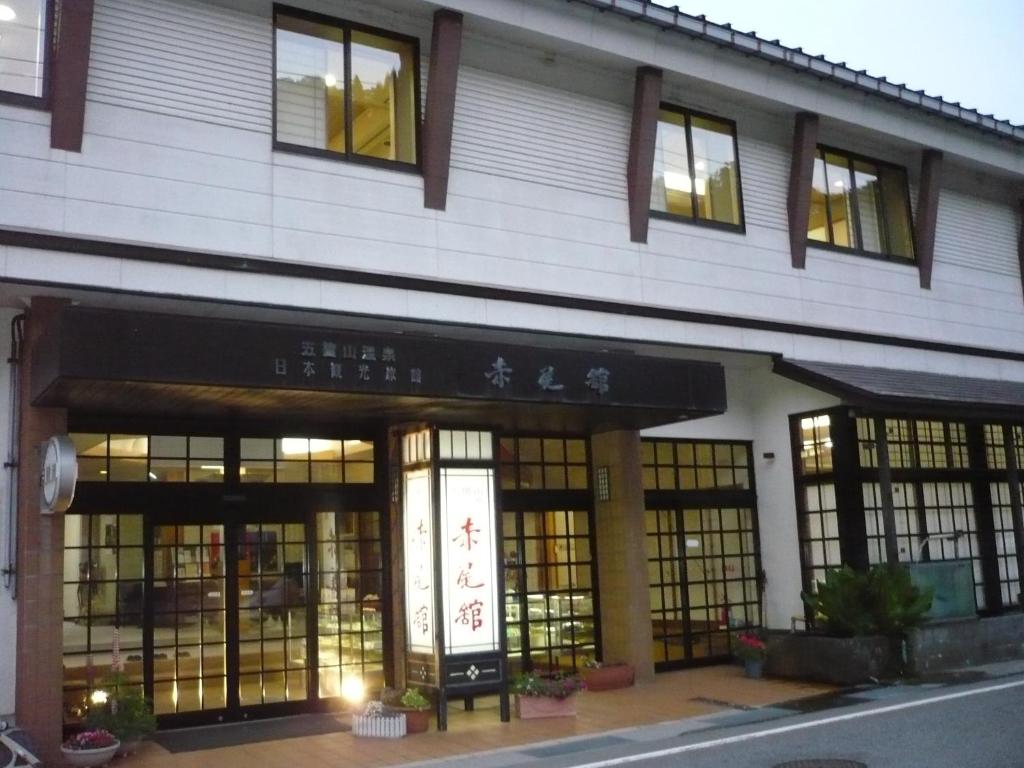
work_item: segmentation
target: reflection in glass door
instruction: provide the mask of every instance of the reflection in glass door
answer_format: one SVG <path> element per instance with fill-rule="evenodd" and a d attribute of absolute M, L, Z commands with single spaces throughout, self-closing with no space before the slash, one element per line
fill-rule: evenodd
<path fill-rule="evenodd" d="M 226 635 L 225 630 L 224 527 L 220 525 L 163 525 L 153 527 L 153 582 L 152 593 L 153 615 L 153 702 L 157 715 L 224 709 L 227 701 Z"/>
<path fill-rule="evenodd" d="M 243 707 L 271 703 L 301 701 L 308 697 L 307 608 L 310 571 L 306 548 L 305 526 L 301 523 L 251 523 L 240 527 L 238 533 L 236 566 L 237 572 L 238 678 L 239 705 Z"/>

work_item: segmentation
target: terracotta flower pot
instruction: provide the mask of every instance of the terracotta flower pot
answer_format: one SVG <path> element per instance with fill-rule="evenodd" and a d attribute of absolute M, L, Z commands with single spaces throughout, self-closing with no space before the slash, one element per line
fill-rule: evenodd
<path fill-rule="evenodd" d="M 419 733 L 424 733 L 429 729 L 431 713 L 430 709 L 402 709 L 406 718 L 406 734 Z"/>
<path fill-rule="evenodd" d="M 520 719 L 528 719 L 558 717 L 574 717 L 576 713 L 576 695 L 574 694 L 562 699 L 537 696 L 527 696 L 515 695 L 515 701 L 516 713 Z"/>
<path fill-rule="evenodd" d="M 606 691 L 630 687 L 634 684 L 635 672 L 633 666 L 623 663 L 617 663 L 596 667 L 584 668 L 581 672 L 588 691 Z"/>

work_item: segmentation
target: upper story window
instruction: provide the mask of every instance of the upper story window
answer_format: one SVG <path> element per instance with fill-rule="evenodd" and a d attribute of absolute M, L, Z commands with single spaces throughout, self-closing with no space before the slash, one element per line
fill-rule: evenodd
<path fill-rule="evenodd" d="M 45 65 L 47 14 L 48 0 L 0 0 L 0 91 L 6 95 L 13 94 L 31 99 L 43 99 L 45 92 Z"/>
<path fill-rule="evenodd" d="M 908 260 L 914 260 L 914 250 L 907 179 L 904 169 L 836 150 L 819 147 L 814 166 L 807 238 L 843 248 Z"/>
<path fill-rule="evenodd" d="M 418 40 L 370 29 L 320 15 L 292 9 L 275 9 L 275 145 L 282 148 L 297 149 L 347 157 L 415 165 L 417 161 L 418 89 L 417 82 Z"/>
<path fill-rule="evenodd" d="M 729 121 L 662 105 L 659 116 L 655 153 L 651 206 L 652 213 L 690 220 L 739 227 L 743 226 L 739 171 L 735 124 Z"/>

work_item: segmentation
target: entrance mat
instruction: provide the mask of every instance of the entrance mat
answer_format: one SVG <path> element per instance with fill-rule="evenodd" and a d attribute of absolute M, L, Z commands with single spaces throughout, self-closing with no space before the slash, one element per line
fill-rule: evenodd
<path fill-rule="evenodd" d="M 552 757 L 598 749 L 602 749 L 623 744 L 631 743 L 629 739 L 613 736 L 602 736 L 598 737 L 580 739 L 568 742 L 558 743 L 549 746 L 532 749 L 517 750 L 519 753 L 539 758 Z"/>
<path fill-rule="evenodd" d="M 297 716 L 158 732 L 152 740 L 172 753 L 196 751 L 285 739 L 330 734 L 350 731 L 350 727 L 338 720 L 337 716 L 328 714 L 311 714 Z"/>

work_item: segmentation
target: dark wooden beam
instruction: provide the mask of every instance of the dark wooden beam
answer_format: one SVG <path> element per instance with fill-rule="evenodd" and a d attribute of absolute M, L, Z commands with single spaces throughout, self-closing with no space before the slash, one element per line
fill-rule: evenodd
<path fill-rule="evenodd" d="M 463 15 L 447 9 L 438 9 L 434 15 L 425 115 L 422 136 L 422 165 L 424 181 L 424 207 L 445 211 L 449 176 L 452 136 L 462 35 Z"/>
<path fill-rule="evenodd" d="M 921 288 L 930 289 L 933 263 L 938 201 L 941 183 L 943 155 L 939 150 L 926 149 L 922 154 L 915 233 L 916 259 L 918 265 Z"/>
<path fill-rule="evenodd" d="M 91 34 L 94 0 L 75 0 L 60 4 L 57 20 L 57 30 L 51 96 L 51 148 L 75 152 L 81 152 L 91 41 Z"/>
<path fill-rule="evenodd" d="M 818 140 L 819 118 L 815 113 L 801 112 L 796 115 L 793 139 L 793 146 L 787 204 L 792 268 L 802 269 L 805 267 L 811 190 L 814 163 Z"/>
<path fill-rule="evenodd" d="M 1018 238 L 1018 255 L 1020 267 L 1020 273 L 1022 285 L 1022 289 L 1024 289 L 1024 196 L 1018 200 L 1018 207 L 1021 223 Z M 1024 573 L 1021 577 L 1024 578 Z"/>
<path fill-rule="evenodd" d="M 661 94 L 662 71 L 656 68 L 644 66 L 637 69 L 635 84 L 631 133 L 627 169 L 627 185 L 631 242 L 647 243 L 654 157 L 657 134 L 657 125 Z"/>

